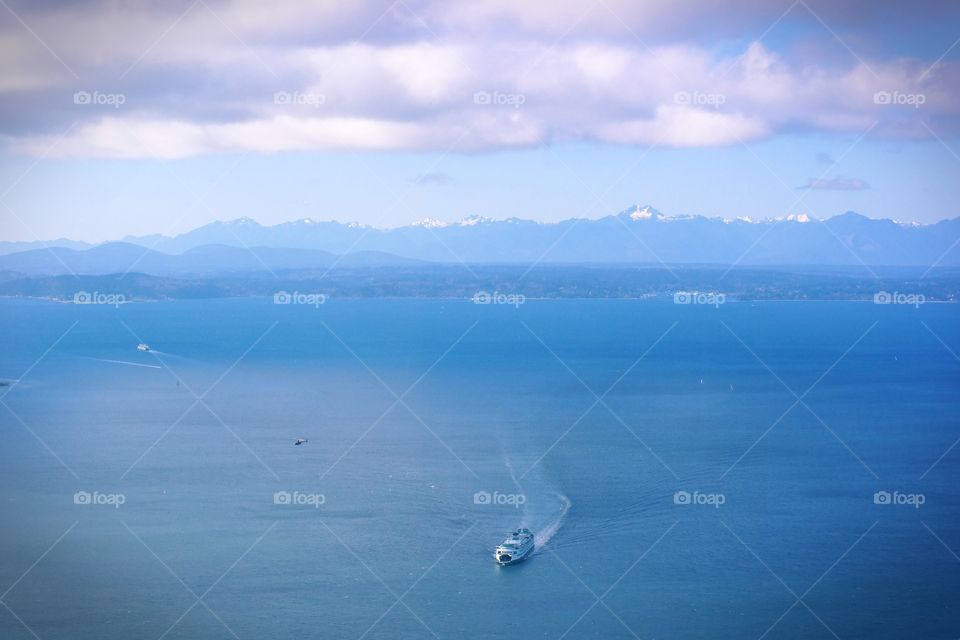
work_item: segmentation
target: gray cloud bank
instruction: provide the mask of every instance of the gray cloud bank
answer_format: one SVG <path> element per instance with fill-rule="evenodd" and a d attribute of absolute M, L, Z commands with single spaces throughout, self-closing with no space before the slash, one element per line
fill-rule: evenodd
<path fill-rule="evenodd" d="M 215 153 L 351 150 L 499 150 L 568 141 L 589 141 L 620 145 L 690 147 L 733 145 L 798 130 L 905 137 L 929 137 L 928 126 L 944 135 L 956 131 L 960 109 L 960 71 L 947 43 L 934 53 L 924 42 L 925 30 L 960 22 L 960 5 L 946 3 L 832 2 L 771 3 L 748 0 L 737 2 L 568 2 L 488 0 L 468 3 L 416 0 L 389 2 L 225 1 L 115 3 L 99 0 L 91 2 L 13 2 L 0 10 L 0 135 L 7 150 L 40 157 L 179 158 Z M 892 29 L 917 35 L 891 39 Z"/>

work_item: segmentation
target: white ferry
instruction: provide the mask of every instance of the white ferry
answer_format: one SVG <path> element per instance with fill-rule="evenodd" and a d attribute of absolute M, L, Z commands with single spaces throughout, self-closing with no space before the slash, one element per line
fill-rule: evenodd
<path fill-rule="evenodd" d="M 535 547 L 534 535 L 528 528 L 521 528 L 512 532 L 496 549 L 494 554 L 494 558 L 497 563 L 503 565 L 507 565 L 522 561 L 532 553 Z"/>

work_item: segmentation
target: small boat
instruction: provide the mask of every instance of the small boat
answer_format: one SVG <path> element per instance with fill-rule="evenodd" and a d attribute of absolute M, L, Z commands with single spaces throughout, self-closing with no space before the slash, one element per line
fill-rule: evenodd
<path fill-rule="evenodd" d="M 512 532 L 496 549 L 494 554 L 494 558 L 497 563 L 503 565 L 513 564 L 522 561 L 532 553 L 535 547 L 534 535 L 528 528 L 521 528 Z"/>
<path fill-rule="evenodd" d="M 303 444 L 308 442 L 308 440 L 304 438 L 297 438 L 295 442 L 295 446 L 299 446 Z"/>
<path fill-rule="evenodd" d="M 141 343 L 137 345 L 137 350 L 142 352 L 146 352 L 151 351 L 151 350 L 150 346 L 144 343 Z"/>

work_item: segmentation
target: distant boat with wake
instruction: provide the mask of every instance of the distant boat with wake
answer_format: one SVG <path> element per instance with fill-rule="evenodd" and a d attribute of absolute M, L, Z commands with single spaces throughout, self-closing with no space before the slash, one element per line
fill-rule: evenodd
<path fill-rule="evenodd" d="M 532 553 L 535 547 L 535 538 L 533 533 L 527 528 L 521 528 L 512 532 L 496 549 L 494 554 L 494 558 L 497 563 L 503 565 L 513 564 L 522 561 Z"/>
<path fill-rule="evenodd" d="M 137 350 L 143 352 L 147 352 L 151 351 L 151 347 L 145 343 L 141 343 L 137 345 Z"/>

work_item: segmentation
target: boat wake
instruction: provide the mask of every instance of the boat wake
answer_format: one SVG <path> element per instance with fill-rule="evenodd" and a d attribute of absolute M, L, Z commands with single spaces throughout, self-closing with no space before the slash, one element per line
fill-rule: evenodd
<path fill-rule="evenodd" d="M 511 478 L 519 494 L 523 495 L 525 499 L 522 507 L 523 513 L 520 526 L 530 528 L 535 533 L 535 543 L 538 550 L 544 548 L 561 528 L 572 505 L 570 499 L 558 489 L 556 483 L 547 477 L 545 471 L 538 466 L 527 472 L 521 480 L 517 475 L 509 456 L 504 456 L 504 462 L 510 473 Z"/>
<path fill-rule="evenodd" d="M 161 366 L 134 362 L 128 361 L 117 360 L 98 358 L 88 358 L 91 360 L 102 362 L 119 364 L 149 368 L 159 369 L 163 368 Z"/>
<path fill-rule="evenodd" d="M 555 517 L 550 521 L 546 527 L 536 529 L 535 537 L 535 541 L 538 548 L 543 548 L 554 536 L 560 529 L 572 504 L 568 497 L 558 493 L 560 504 L 559 509 Z"/>
<path fill-rule="evenodd" d="M 150 348 L 150 352 L 159 356 L 172 357 L 177 358 L 181 358 L 183 357 L 178 355 L 167 352 L 165 352 Z"/>

